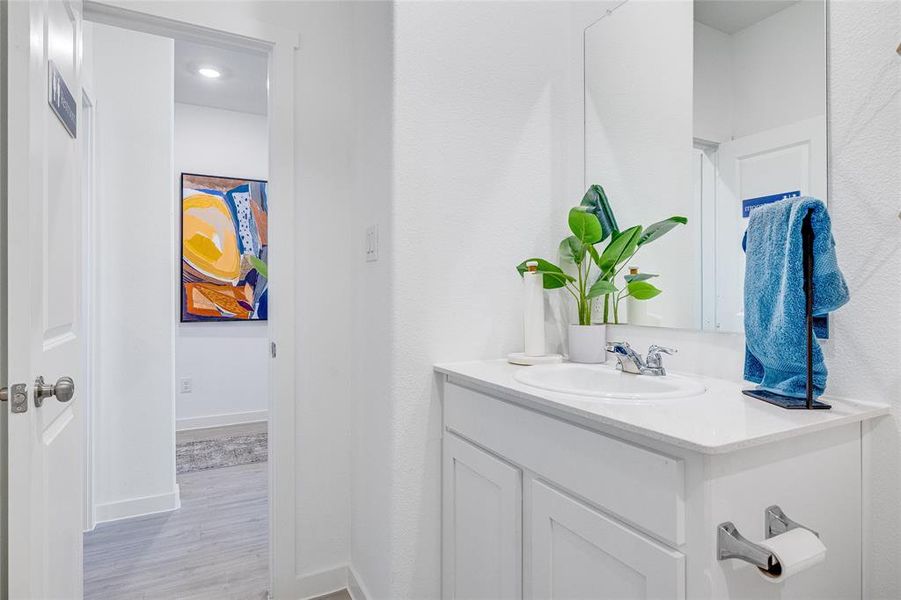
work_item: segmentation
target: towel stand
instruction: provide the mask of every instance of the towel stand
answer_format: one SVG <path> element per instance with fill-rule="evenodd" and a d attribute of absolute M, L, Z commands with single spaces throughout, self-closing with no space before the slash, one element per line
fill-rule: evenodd
<path fill-rule="evenodd" d="M 813 318 L 813 244 L 814 234 L 811 222 L 813 209 L 809 209 L 803 220 L 802 228 L 803 282 L 805 297 L 806 338 L 806 398 L 800 398 L 787 396 L 766 390 L 757 389 L 743 390 L 745 395 L 788 409 L 831 409 L 830 405 L 813 399 L 813 345 L 814 341 Z"/>

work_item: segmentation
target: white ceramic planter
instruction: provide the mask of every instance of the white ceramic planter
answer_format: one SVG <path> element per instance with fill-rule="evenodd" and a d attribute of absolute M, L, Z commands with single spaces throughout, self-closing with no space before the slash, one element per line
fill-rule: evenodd
<path fill-rule="evenodd" d="M 569 361 L 574 362 L 596 364 L 606 362 L 606 325 L 580 325 L 570 324 L 569 329 Z"/>

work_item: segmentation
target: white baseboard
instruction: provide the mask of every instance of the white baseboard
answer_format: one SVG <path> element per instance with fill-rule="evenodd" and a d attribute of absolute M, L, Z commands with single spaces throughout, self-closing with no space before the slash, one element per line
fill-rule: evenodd
<path fill-rule="evenodd" d="M 268 410 L 259 410 L 257 411 L 251 411 L 235 413 L 231 413 L 194 417 L 181 418 L 176 420 L 176 431 L 207 428 L 233 425 L 266 421 L 268 420 Z"/>
<path fill-rule="evenodd" d="M 372 597 L 368 592 L 366 587 L 351 565 L 348 568 L 348 583 L 347 588 L 352 600 L 367 600 Z"/>
<path fill-rule="evenodd" d="M 103 504 L 95 505 L 95 523 L 114 521 L 180 509 L 180 499 L 179 488 L 177 483 L 173 492 L 158 495 L 141 497 Z"/>
<path fill-rule="evenodd" d="M 315 573 L 297 576 L 295 590 L 295 595 L 298 599 L 305 600 L 309 600 L 333 593 L 349 587 L 348 582 L 348 567 L 343 565 Z"/>

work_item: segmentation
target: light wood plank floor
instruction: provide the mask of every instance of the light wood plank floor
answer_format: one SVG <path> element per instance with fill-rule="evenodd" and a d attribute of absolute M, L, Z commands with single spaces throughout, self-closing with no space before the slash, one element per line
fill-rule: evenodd
<path fill-rule="evenodd" d="M 267 598 L 268 578 L 268 543 L 267 462 L 186 473 L 178 476 L 182 507 L 176 511 L 99 525 L 84 537 L 85 600 L 258 600 Z"/>

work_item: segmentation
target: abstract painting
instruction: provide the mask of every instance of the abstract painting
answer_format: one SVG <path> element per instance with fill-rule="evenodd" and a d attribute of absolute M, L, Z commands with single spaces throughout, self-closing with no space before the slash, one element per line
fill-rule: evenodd
<path fill-rule="evenodd" d="M 181 173 L 182 206 L 181 314 L 181 322 L 214 321 L 254 321 L 267 320 L 268 304 L 268 240 L 267 221 L 268 209 L 266 181 Z"/>

